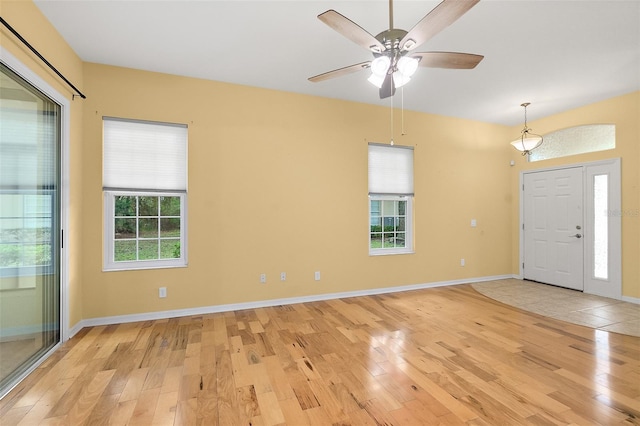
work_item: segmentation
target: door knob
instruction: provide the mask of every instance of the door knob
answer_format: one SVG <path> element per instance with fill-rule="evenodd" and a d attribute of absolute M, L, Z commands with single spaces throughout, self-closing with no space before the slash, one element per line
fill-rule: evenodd
<path fill-rule="evenodd" d="M 580 239 L 578 238 L 582 238 L 582 235 L 578 233 L 574 235 L 570 235 L 569 237 L 574 237 Z"/>

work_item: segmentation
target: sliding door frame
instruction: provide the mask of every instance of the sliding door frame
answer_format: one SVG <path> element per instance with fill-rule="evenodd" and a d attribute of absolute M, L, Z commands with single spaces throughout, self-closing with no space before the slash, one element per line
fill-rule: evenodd
<path fill-rule="evenodd" d="M 62 95 L 41 77 L 18 59 L 4 47 L 0 46 L 0 61 L 18 75 L 60 106 L 60 212 L 60 241 L 61 245 L 58 249 L 60 253 L 59 261 L 60 279 L 59 289 L 60 329 L 60 341 L 55 345 L 19 377 L 14 386 L 34 370 L 52 354 L 62 343 L 70 338 L 69 315 L 69 250 L 68 243 L 69 239 L 66 231 L 69 225 L 69 195 L 70 173 L 69 168 L 70 134 L 70 100 Z"/>

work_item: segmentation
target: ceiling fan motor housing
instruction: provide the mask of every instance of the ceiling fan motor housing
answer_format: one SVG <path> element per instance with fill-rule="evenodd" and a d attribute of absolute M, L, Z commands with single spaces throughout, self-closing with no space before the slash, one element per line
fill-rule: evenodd
<path fill-rule="evenodd" d="M 365 69 L 372 69 L 372 74 L 368 80 L 380 89 L 380 99 L 395 95 L 395 87 L 401 87 L 408 82 L 418 66 L 437 68 L 460 69 L 472 69 L 483 59 L 482 55 L 453 52 L 413 52 L 414 48 L 424 43 L 443 30 L 462 16 L 481 0 L 443 0 L 417 23 L 410 31 L 393 28 L 393 0 L 389 0 L 389 29 L 381 32 L 375 37 L 359 25 L 332 9 L 318 15 L 318 19 L 355 43 L 373 53 L 374 59 L 323 73 L 309 78 L 313 83 L 353 73 Z"/>
<path fill-rule="evenodd" d="M 372 46 L 371 49 L 375 57 L 384 56 L 390 57 L 391 65 L 389 68 L 389 72 L 393 72 L 400 57 L 407 53 L 406 51 L 401 51 L 400 46 L 400 42 L 408 32 L 401 29 L 387 29 L 374 37 L 386 48 L 383 52 L 378 52 L 378 46 Z"/>

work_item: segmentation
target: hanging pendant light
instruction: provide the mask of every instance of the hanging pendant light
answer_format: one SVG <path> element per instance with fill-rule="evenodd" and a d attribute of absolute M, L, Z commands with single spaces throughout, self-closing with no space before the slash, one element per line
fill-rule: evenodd
<path fill-rule="evenodd" d="M 540 146 L 543 142 L 543 137 L 540 135 L 532 133 L 530 128 L 528 128 L 527 123 L 526 108 L 531 104 L 527 102 L 520 105 L 524 108 L 524 127 L 521 132 L 521 137 L 510 143 L 514 148 L 522 153 L 522 155 L 529 155 L 532 150 Z"/>

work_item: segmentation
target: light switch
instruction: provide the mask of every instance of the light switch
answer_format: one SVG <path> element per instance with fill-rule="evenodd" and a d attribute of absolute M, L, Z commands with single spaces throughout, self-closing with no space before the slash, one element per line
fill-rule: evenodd
<path fill-rule="evenodd" d="M 471 227 L 476 227 L 477 225 L 476 219 L 472 219 L 471 222 Z"/>

